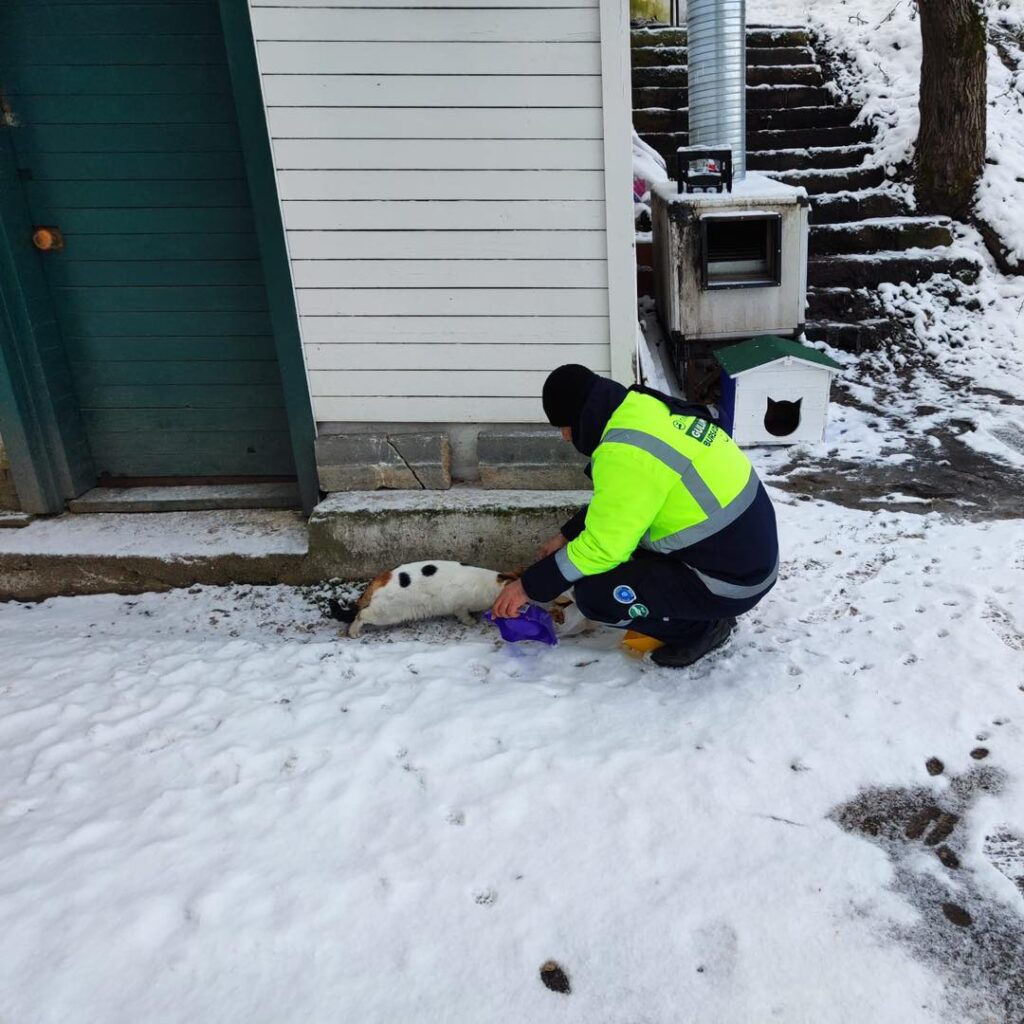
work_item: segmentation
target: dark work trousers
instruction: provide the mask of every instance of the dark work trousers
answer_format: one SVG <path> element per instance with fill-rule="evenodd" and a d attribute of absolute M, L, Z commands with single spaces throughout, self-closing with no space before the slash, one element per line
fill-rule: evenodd
<path fill-rule="evenodd" d="M 669 643 L 691 643 L 697 641 L 719 619 L 738 616 L 754 607 L 771 588 L 753 598 L 733 599 L 712 594 L 689 567 L 674 558 L 640 549 L 630 560 L 605 573 L 582 578 L 574 584 L 575 599 L 581 613 L 591 620 L 635 631 Z"/>

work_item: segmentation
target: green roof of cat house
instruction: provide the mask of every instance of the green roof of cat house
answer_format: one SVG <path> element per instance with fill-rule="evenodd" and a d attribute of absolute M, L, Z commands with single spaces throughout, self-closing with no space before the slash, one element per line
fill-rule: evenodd
<path fill-rule="evenodd" d="M 490 0 L 458 8 L 426 7 L 418 0 L 359 6 L 348 0 L 137 0 L 133 3 L 9 0 L 0 9 L 0 430 L 24 509 L 51 513 L 98 482 L 296 478 L 307 510 L 320 498 L 315 438 L 378 429 L 462 429 L 544 422 L 538 396 L 546 371 L 571 360 L 628 380 L 636 325 L 630 186 L 628 7 L 613 0 L 512 7 Z"/>

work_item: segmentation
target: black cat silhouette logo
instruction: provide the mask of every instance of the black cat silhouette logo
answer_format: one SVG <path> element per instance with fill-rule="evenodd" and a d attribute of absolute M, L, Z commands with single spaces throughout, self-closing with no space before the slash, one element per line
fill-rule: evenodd
<path fill-rule="evenodd" d="M 795 432 L 800 424 L 802 399 L 795 401 L 777 401 L 767 397 L 767 407 L 764 419 L 764 426 L 767 432 L 776 437 L 785 437 Z"/>

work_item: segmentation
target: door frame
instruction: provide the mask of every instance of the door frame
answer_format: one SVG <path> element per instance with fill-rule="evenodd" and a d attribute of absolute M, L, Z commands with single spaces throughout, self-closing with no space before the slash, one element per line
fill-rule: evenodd
<path fill-rule="evenodd" d="M 32 225 L 20 179 L 11 134 L 17 115 L 0 105 L 0 435 L 7 450 L 19 499 L 26 512 L 56 513 L 64 510 L 65 502 L 94 486 L 97 480 L 57 323 L 56 313 L 39 255 L 31 245 Z M 316 431 L 301 342 L 298 317 L 247 0 L 218 0 L 218 4 L 250 193 L 299 491 L 307 515 L 320 498 L 314 446 Z"/>

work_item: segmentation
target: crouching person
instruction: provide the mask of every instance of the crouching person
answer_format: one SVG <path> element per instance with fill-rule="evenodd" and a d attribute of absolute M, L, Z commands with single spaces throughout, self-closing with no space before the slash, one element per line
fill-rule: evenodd
<path fill-rule="evenodd" d="M 665 642 L 651 657 L 661 666 L 685 667 L 726 642 L 737 616 L 753 608 L 774 587 L 778 566 L 778 544 L 774 509 L 749 460 L 729 436 L 696 408 L 646 389 L 628 389 L 573 363 L 551 372 L 543 388 L 543 408 L 551 424 L 562 428 L 563 437 L 591 459 L 593 500 L 540 549 L 543 557 L 503 591 L 494 607 L 495 615 L 514 616 L 528 600 L 545 604 L 572 586 L 580 611 L 592 620 L 635 631 Z"/>

